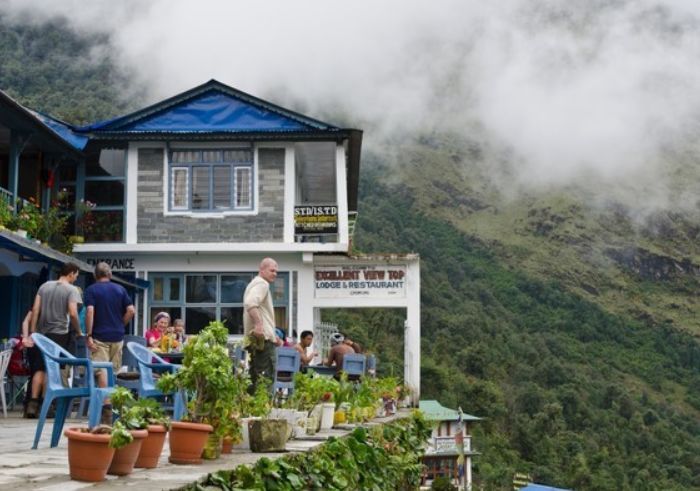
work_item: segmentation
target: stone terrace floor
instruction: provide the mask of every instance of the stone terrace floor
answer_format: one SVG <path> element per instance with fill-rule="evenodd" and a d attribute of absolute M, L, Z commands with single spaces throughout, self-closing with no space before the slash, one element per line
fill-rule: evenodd
<path fill-rule="evenodd" d="M 277 453 L 256 454 L 236 449 L 233 453 L 212 461 L 205 460 L 202 465 L 175 465 L 168 463 L 169 447 L 166 441 L 159 465 L 156 469 L 137 469 L 129 476 L 107 476 L 107 480 L 100 483 L 87 483 L 70 480 L 69 475 L 67 455 L 67 439 L 63 435 L 57 448 L 49 448 L 50 437 L 53 427 L 53 419 L 46 422 L 38 450 L 31 450 L 37 420 L 22 419 L 19 412 L 8 412 L 8 418 L 3 418 L 0 412 L 0 490 L 25 490 L 30 489 L 50 491 L 67 491 L 95 487 L 102 489 L 130 488 L 136 490 L 156 490 L 177 488 L 196 481 L 214 471 L 233 468 L 238 465 L 253 463 L 262 457 L 276 458 L 285 454 Z M 330 436 L 343 436 L 350 431 L 333 429 L 328 432 L 318 433 L 308 440 L 290 440 L 287 444 L 287 451 L 292 452 L 307 451 L 321 444 Z M 64 427 L 86 425 L 86 420 L 68 419 Z M 403 415 L 399 414 L 393 417 L 376 419 L 374 423 L 385 423 Z"/>

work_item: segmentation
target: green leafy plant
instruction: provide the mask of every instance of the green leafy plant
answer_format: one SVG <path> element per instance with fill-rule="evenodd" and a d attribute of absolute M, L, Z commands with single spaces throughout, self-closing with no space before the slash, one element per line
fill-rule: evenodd
<path fill-rule="evenodd" d="M 12 230 L 15 229 L 14 218 L 12 207 L 13 206 L 4 199 L 5 198 L 0 198 L 0 225 Z"/>
<path fill-rule="evenodd" d="M 182 368 L 173 374 L 165 374 L 158 380 L 158 387 L 165 392 L 184 390 L 191 394 L 187 407 L 186 419 L 193 422 L 211 424 L 214 428 L 214 433 L 222 437 L 235 432 L 236 420 L 240 410 L 235 404 L 240 397 L 242 379 L 234 377 L 231 363 L 226 346 L 228 331 L 222 322 L 212 322 L 196 336 L 191 336 L 184 348 L 184 356 Z"/>
<path fill-rule="evenodd" d="M 424 445 L 432 430 L 419 412 L 415 412 L 412 416 L 371 430 L 358 428 L 344 438 L 330 438 L 326 443 L 310 452 L 291 455 L 275 460 L 263 458 L 252 466 L 240 465 L 232 470 L 220 471 L 209 475 L 204 485 L 225 490 L 244 489 L 288 491 L 310 489 L 339 490 L 356 489 L 381 491 L 387 489 L 408 490 L 417 488 L 422 470 L 421 458 Z M 198 489 L 194 483 L 186 489 Z"/>

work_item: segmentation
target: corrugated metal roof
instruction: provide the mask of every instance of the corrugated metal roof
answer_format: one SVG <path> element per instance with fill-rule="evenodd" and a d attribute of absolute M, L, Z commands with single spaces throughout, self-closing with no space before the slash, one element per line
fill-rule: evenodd
<path fill-rule="evenodd" d="M 419 403 L 419 408 L 425 415 L 426 419 L 433 421 L 457 421 L 459 418 L 459 412 L 455 410 L 444 407 L 437 400 L 421 400 Z M 481 420 L 481 418 L 471 415 L 463 413 L 463 421 L 474 421 Z"/>

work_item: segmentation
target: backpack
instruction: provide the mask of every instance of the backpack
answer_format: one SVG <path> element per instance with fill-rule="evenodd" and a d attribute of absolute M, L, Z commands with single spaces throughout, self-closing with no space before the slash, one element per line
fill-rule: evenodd
<path fill-rule="evenodd" d="M 15 343 L 12 349 L 12 352 L 7 370 L 7 373 L 12 376 L 27 376 L 31 374 L 30 368 L 28 360 L 27 351 L 23 345 L 20 337 L 16 337 L 17 343 Z"/>

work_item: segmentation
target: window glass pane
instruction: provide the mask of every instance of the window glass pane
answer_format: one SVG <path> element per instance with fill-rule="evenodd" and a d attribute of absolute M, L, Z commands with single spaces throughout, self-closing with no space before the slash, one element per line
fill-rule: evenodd
<path fill-rule="evenodd" d="M 124 177 L 126 166 L 126 152 L 122 149 L 105 149 L 100 152 L 98 159 L 93 158 L 88 160 L 86 164 L 86 176 L 101 176 Z"/>
<path fill-rule="evenodd" d="M 169 296 L 168 301 L 176 301 L 180 300 L 180 278 L 169 278 Z"/>
<path fill-rule="evenodd" d="M 123 224 L 124 218 L 122 210 L 106 211 L 95 210 L 91 212 L 92 218 L 92 225 L 87 229 L 83 230 L 84 235 L 87 242 L 118 242 L 123 241 Z"/>
<path fill-rule="evenodd" d="M 251 168 L 245 167 L 237 167 L 235 171 L 236 180 L 235 184 L 236 188 L 236 208 L 247 208 L 251 207 Z"/>
<path fill-rule="evenodd" d="M 248 284 L 254 276 L 253 272 L 248 274 L 226 275 L 222 275 L 221 280 L 221 303 L 243 303 L 243 294 Z"/>
<path fill-rule="evenodd" d="M 164 297 L 164 282 L 162 277 L 154 277 L 152 280 L 152 294 L 153 301 L 162 301 Z"/>
<path fill-rule="evenodd" d="M 252 164 L 253 159 L 252 156 L 252 152 L 249 150 L 223 150 L 223 161 L 227 162 L 240 163 L 248 163 Z"/>
<path fill-rule="evenodd" d="M 214 275 L 188 275 L 186 278 L 186 302 L 199 303 L 212 303 L 216 302 L 217 277 Z"/>
<path fill-rule="evenodd" d="M 193 167 L 192 209 L 210 209 L 209 200 L 209 187 L 210 183 L 209 176 L 209 167 Z"/>
<path fill-rule="evenodd" d="M 174 163 L 186 163 L 201 162 L 201 151 L 172 151 L 171 161 Z"/>
<path fill-rule="evenodd" d="M 282 328 L 286 333 L 288 330 L 287 318 L 286 313 L 286 308 L 282 307 L 274 307 L 275 314 L 275 318 L 276 326 Z"/>
<path fill-rule="evenodd" d="M 188 168 L 172 168 L 172 187 L 171 208 L 175 209 L 188 208 Z"/>
<path fill-rule="evenodd" d="M 187 307 L 185 310 L 185 325 L 186 333 L 191 334 L 198 333 L 212 321 L 216 320 L 216 309 L 213 307 Z"/>
<path fill-rule="evenodd" d="M 230 334 L 243 334 L 243 307 L 221 307 L 221 320 L 226 326 Z"/>
<path fill-rule="evenodd" d="M 85 199 L 99 206 L 123 206 L 124 202 L 124 181 L 88 181 L 85 182 Z"/>
<path fill-rule="evenodd" d="M 287 297 L 286 296 L 286 275 L 279 274 L 275 281 L 271 286 L 271 290 L 273 298 L 273 303 L 285 302 Z"/>
<path fill-rule="evenodd" d="M 214 169 L 213 196 L 214 204 L 214 208 L 221 209 L 229 209 L 231 206 L 231 182 L 230 167 L 216 166 Z"/>
<path fill-rule="evenodd" d="M 213 150 L 211 151 L 203 151 L 202 156 L 202 162 L 212 163 L 221 162 L 222 160 L 222 151 L 218 150 Z"/>
<path fill-rule="evenodd" d="M 299 190 L 297 194 L 297 204 L 331 204 L 336 202 L 335 169 L 336 164 L 335 159 L 336 145 L 331 142 L 307 142 L 295 144 L 296 171 Z"/>

